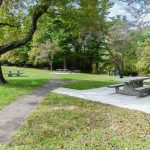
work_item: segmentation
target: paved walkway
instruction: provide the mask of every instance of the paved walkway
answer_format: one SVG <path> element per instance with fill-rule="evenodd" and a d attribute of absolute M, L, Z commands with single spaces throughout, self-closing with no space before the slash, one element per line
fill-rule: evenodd
<path fill-rule="evenodd" d="M 53 91 L 53 92 L 61 94 L 65 94 L 71 96 L 72 96 L 89 100 L 97 101 L 102 103 L 109 104 L 120 107 L 127 108 L 135 110 L 144 111 L 142 112 L 149 113 L 150 115 L 150 96 L 142 97 L 130 96 L 126 95 L 116 94 L 114 89 L 105 87 L 101 88 L 99 88 L 87 90 L 77 90 L 65 88 L 59 88 Z"/>
<path fill-rule="evenodd" d="M 23 121 L 26 116 L 37 107 L 40 102 L 45 96 L 47 94 L 51 91 L 61 86 L 66 82 L 62 81 L 60 81 L 57 77 L 53 80 L 52 80 L 45 85 L 35 90 L 29 94 L 24 96 L 16 101 L 7 106 L 3 109 L 0 112 L 0 145 L 5 143 L 9 140 L 11 135 L 20 125 Z"/>

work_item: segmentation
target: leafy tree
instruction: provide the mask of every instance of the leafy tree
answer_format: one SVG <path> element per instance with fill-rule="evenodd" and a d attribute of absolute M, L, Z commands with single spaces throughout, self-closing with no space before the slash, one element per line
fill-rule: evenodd
<path fill-rule="evenodd" d="M 131 32 L 130 27 L 126 19 L 127 18 L 120 19 L 122 18 L 117 18 L 114 25 L 110 28 L 108 43 L 108 45 L 107 49 L 112 57 L 112 59 L 119 73 L 121 79 L 124 75 L 124 68 L 125 60 L 125 56 L 129 56 L 128 53 L 130 53 L 130 52 L 132 48 L 132 40 L 130 34 Z"/>
<path fill-rule="evenodd" d="M 13 51 L 8 52 L 2 55 L 1 56 L 0 61 L 1 59 L 2 64 L 8 64 L 20 66 L 26 66 L 28 61 L 28 52 L 30 51 L 31 47 L 31 43 L 30 43 L 26 44 L 26 45 L 16 49 Z"/>
<path fill-rule="evenodd" d="M 43 55 L 41 55 L 42 59 L 44 57 L 45 59 L 45 56 L 48 60 L 48 61 L 50 68 L 51 72 L 53 69 L 53 62 L 54 56 L 59 50 L 53 42 L 49 41 L 45 42 L 47 43 L 41 45 L 40 47 L 44 50 Z"/>
<path fill-rule="evenodd" d="M 5 40 L 1 41 L 0 51 L 0 55 L 1 55 L 9 51 L 24 45 L 31 40 L 32 37 L 37 28 L 37 22 L 40 17 L 48 10 L 50 3 L 50 1 L 42 0 L 37 4 L 31 7 L 32 1 L 30 1 L 30 7 L 28 8 L 26 8 L 26 7 L 28 3 L 27 1 L 25 2 L 20 0 L 18 1 L 9 1 L 1 0 L 0 5 L 0 13 L 2 20 L 1 18 L 0 27 L 2 34 L 8 36 L 10 40 L 6 41 L 4 37 L 4 39 Z M 9 33 L 9 32 L 12 27 L 17 27 L 15 26 L 19 26 L 19 27 L 18 31 L 17 29 L 13 30 L 18 33 L 19 33 L 21 29 L 23 31 L 20 36 L 16 38 L 12 33 Z M 27 27 L 26 27 L 24 23 L 25 17 L 24 19 L 25 16 L 31 17 L 31 23 L 29 23 Z M 6 81 L 3 76 L 2 71 L 0 66 L 0 83 L 6 83 Z M 22 24 L 21 25 L 21 26 L 18 25 Z M 22 29 L 26 28 L 25 29 L 25 30 Z M 27 31 L 27 32 L 24 31 L 28 30 Z M 24 11 L 26 10 L 27 12 Z M 21 13 L 21 17 L 20 15 Z"/>
<path fill-rule="evenodd" d="M 23 0 L 11 0 L 13 1 L 7 0 L 1 0 L 0 3 L 0 13 L 1 17 L 0 28 L 0 33 L 4 35 L 3 39 L 0 43 L 1 43 L 0 50 L 0 55 L 19 47 L 24 45 L 30 41 L 37 28 L 37 23 L 40 17 L 49 12 L 50 13 L 56 13 L 56 14 L 60 11 L 65 10 L 61 8 L 66 8 L 72 6 L 74 7 L 72 3 L 73 2 L 75 1 L 71 0 L 64 0 L 60 1 L 54 0 L 56 1 L 48 0 L 40 0 L 36 1 L 28 0 L 21 1 Z M 1 68 L 0 69 L 0 81 L 1 83 L 5 83 L 6 81 L 3 76 Z M 13 28 L 12 32 L 15 33 L 20 33 L 18 37 L 17 38 L 13 35 L 17 35 L 9 32 Z"/>
<path fill-rule="evenodd" d="M 143 35 L 142 42 L 139 46 L 138 50 L 137 51 L 138 60 L 137 65 L 136 65 L 140 73 L 142 73 L 146 74 L 150 73 L 150 36 L 148 32 L 146 35 Z"/>

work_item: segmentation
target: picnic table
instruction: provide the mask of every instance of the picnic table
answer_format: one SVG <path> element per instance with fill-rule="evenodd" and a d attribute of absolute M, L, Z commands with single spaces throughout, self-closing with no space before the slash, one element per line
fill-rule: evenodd
<path fill-rule="evenodd" d="M 19 71 L 15 72 L 10 71 L 7 73 L 9 77 L 12 77 L 14 75 L 18 77 L 22 75 L 20 74 L 24 74 L 23 73 Z"/>
<path fill-rule="evenodd" d="M 121 84 L 111 85 L 107 87 L 114 88 L 115 88 L 116 92 L 116 93 L 128 95 L 135 96 L 141 96 L 139 97 L 150 94 L 150 86 L 144 86 L 143 81 L 149 79 L 150 79 L 150 77 L 131 77 L 127 78 L 117 79 L 116 81 L 123 83 L 124 84 Z"/>
<path fill-rule="evenodd" d="M 56 69 L 56 71 L 62 72 L 66 72 L 70 70 L 66 69 Z"/>

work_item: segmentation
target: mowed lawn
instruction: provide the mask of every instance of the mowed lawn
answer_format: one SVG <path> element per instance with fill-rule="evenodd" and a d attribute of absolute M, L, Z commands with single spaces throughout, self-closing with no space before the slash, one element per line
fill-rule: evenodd
<path fill-rule="evenodd" d="M 17 98 L 32 91 L 35 88 L 44 84 L 50 80 L 50 75 L 49 71 L 47 71 L 36 69 L 21 68 L 13 67 L 3 67 L 3 72 L 8 83 L 3 85 L 0 85 L 0 109 L 6 105 L 7 105 L 13 101 Z M 7 73 L 10 69 L 13 72 L 17 72 L 19 69 L 19 71 L 25 73 L 20 77 L 8 77 Z"/>
<path fill-rule="evenodd" d="M 43 150 L 58 150 L 62 149 L 69 150 L 150 150 L 150 115 L 141 112 L 120 108 L 115 107 L 94 102 L 87 101 L 73 97 L 55 94 L 50 93 L 35 111 L 31 113 L 31 114 L 13 136 L 11 141 L 6 145 L 0 148 L 3 150 Z"/>
<path fill-rule="evenodd" d="M 81 90 L 90 89 L 95 88 L 102 87 L 113 84 L 118 83 L 115 81 L 118 77 L 111 76 L 105 75 L 99 75 L 89 74 L 79 73 L 81 74 L 77 73 L 79 74 L 59 74 L 60 79 L 65 80 L 70 80 L 71 82 L 71 80 L 74 82 L 64 85 L 64 87 L 69 88 Z"/>

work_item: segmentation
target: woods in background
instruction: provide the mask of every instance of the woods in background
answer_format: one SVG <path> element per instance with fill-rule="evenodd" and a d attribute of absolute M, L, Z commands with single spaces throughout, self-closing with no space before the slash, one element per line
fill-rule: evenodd
<path fill-rule="evenodd" d="M 0 13 L 1 17 L 0 26 L 0 53 L 1 55 L 0 60 L 3 65 L 32 66 L 40 68 L 47 67 L 52 70 L 59 69 L 81 70 L 84 72 L 95 73 L 106 72 L 104 73 L 118 72 L 122 78 L 125 75 L 136 75 L 140 73 L 148 74 L 150 71 L 150 65 L 149 58 L 150 54 L 149 45 L 149 26 L 143 26 L 141 33 L 141 28 L 133 27 L 126 17 L 122 17 L 118 16 L 115 18 L 108 19 L 108 15 L 109 9 L 114 5 L 108 0 L 67 0 L 59 1 L 55 0 L 51 1 L 45 0 L 40 0 L 36 2 L 23 0 L 15 1 L 3 0 L 0 4 Z M 132 7 L 132 3 L 128 4 Z"/>

